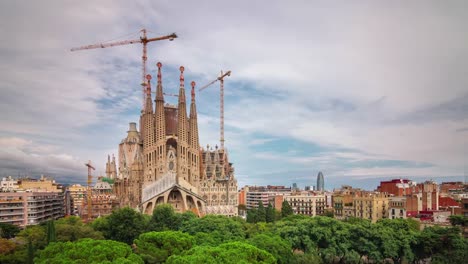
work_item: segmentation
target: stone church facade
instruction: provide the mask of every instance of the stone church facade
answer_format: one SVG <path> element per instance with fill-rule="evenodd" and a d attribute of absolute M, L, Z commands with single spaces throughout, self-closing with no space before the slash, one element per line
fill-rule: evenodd
<path fill-rule="evenodd" d="M 184 67 L 180 67 L 180 81 L 177 106 L 165 103 L 161 73 L 162 63 L 157 63 L 158 69 L 155 104 L 153 109 L 151 85 L 151 75 L 147 76 L 145 105 L 140 117 L 140 128 L 138 132 L 136 123 L 131 123 L 126 137 L 119 143 L 118 158 L 118 170 L 114 156 L 111 161 L 109 156 L 106 166 L 106 176 L 115 180 L 114 189 L 121 206 L 129 206 L 150 215 L 158 204 L 171 204 L 177 212 L 191 211 L 200 216 L 207 214 L 221 214 L 231 216 L 237 215 L 237 181 L 234 176 L 234 167 L 229 163 L 227 149 L 200 148 L 199 141 L 197 115 L 195 96 L 195 82 L 191 82 L 191 96 L 189 114 L 187 116 L 187 102 L 185 94 Z"/>

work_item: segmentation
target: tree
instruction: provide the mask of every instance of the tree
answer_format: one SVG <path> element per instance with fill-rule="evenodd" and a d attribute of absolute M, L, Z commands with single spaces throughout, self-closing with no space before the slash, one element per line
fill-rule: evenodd
<path fill-rule="evenodd" d="M 415 253 L 416 260 L 422 260 L 427 258 L 431 258 L 433 263 L 464 263 L 467 258 L 468 260 L 468 240 L 464 238 L 460 235 L 460 230 L 458 227 L 446 228 L 436 226 L 434 227 L 426 227 L 417 235 L 416 240 L 412 248 Z"/>
<path fill-rule="evenodd" d="M 0 255 L 6 255 L 12 253 L 16 248 L 16 243 L 8 239 L 4 238 L 0 238 Z"/>
<path fill-rule="evenodd" d="M 305 254 L 303 253 L 298 253 L 294 254 L 293 258 L 291 259 L 290 263 L 297 264 L 321 264 L 322 262 L 320 258 L 316 252 L 312 253 L 310 252 Z"/>
<path fill-rule="evenodd" d="M 271 264 L 276 263 L 274 256 L 267 252 L 247 243 L 239 242 L 230 242 L 228 243 L 222 244 L 216 247 L 202 246 L 195 247 L 185 252 L 181 255 L 174 255 L 168 258 L 166 263 L 171 264 L 180 264 L 184 263 L 199 264 L 203 264 L 207 263 L 210 264 L 221 263 L 226 264 L 249 263 L 256 263 Z"/>
<path fill-rule="evenodd" d="M 32 226 L 28 226 L 24 229 L 19 232 L 17 236 L 18 237 L 24 240 L 24 243 L 29 243 L 27 242 L 31 241 L 32 245 L 35 249 L 40 249 L 44 248 L 47 244 L 46 237 L 46 232 L 44 227 L 39 225 L 36 225 Z"/>
<path fill-rule="evenodd" d="M 27 258 L 26 260 L 27 264 L 33 264 L 34 262 L 34 252 L 35 254 L 34 248 L 31 241 L 28 241 L 27 252 Z"/>
<path fill-rule="evenodd" d="M 258 203 L 257 214 L 257 221 L 255 222 L 266 222 L 266 210 L 262 202 L 263 201 L 259 201 Z"/>
<path fill-rule="evenodd" d="M 255 246 L 260 249 L 262 249 L 268 252 L 274 256 L 279 264 L 289 263 L 293 256 L 291 246 L 289 242 L 276 235 L 266 234 L 259 234 L 248 240 L 248 243 Z"/>
<path fill-rule="evenodd" d="M 19 233 L 21 229 L 17 226 L 12 224 L 6 223 L 0 223 L 0 238 L 4 238 L 9 239 L 14 237 Z"/>
<path fill-rule="evenodd" d="M 107 220 L 108 226 L 104 228 L 105 232 L 104 235 L 107 239 L 111 239 L 129 244 L 131 244 L 135 238 L 136 238 L 147 229 L 148 224 L 145 217 L 143 215 L 128 207 L 126 207 L 115 211 L 110 215 L 109 215 Z"/>
<path fill-rule="evenodd" d="M 467 226 L 468 224 L 468 218 L 462 215 L 450 215 L 449 218 L 449 220 L 452 226 Z"/>
<path fill-rule="evenodd" d="M 34 262 L 39 264 L 44 263 L 50 264 L 69 263 L 108 263 L 112 262 L 119 263 L 144 263 L 140 256 L 133 253 L 129 245 L 124 243 L 110 240 L 95 240 L 87 238 L 74 242 L 63 242 L 51 243 L 43 250 L 39 252 L 39 256 L 34 259 Z"/>
<path fill-rule="evenodd" d="M 151 220 L 150 219 L 148 230 L 153 231 L 158 231 L 173 230 L 175 231 L 179 229 L 181 224 L 181 220 L 180 214 L 176 213 L 171 205 L 167 204 L 161 204 L 156 207 L 153 212 Z"/>
<path fill-rule="evenodd" d="M 272 206 L 271 203 L 269 203 L 267 208 L 266 209 L 266 222 L 271 223 L 269 222 L 274 222 L 275 220 L 275 210 Z"/>
<path fill-rule="evenodd" d="M 293 214 L 294 213 L 292 208 L 289 203 L 285 200 L 284 200 L 282 204 L 281 213 L 282 217 L 286 217 Z"/>
<path fill-rule="evenodd" d="M 235 241 L 244 240 L 245 236 L 245 232 L 242 224 L 238 221 L 234 219 L 219 215 L 207 215 L 201 218 L 194 218 L 183 224 L 180 231 L 186 232 L 192 235 L 201 232 L 210 234 L 216 242 L 218 244 L 225 242 L 231 241 Z"/>
<path fill-rule="evenodd" d="M 99 240 L 104 238 L 102 232 L 93 229 L 92 225 L 85 225 L 79 217 L 73 216 L 62 218 L 58 220 L 53 224 L 56 235 L 56 241 L 62 242 L 73 241 L 71 242 L 84 238 L 90 238 Z"/>
<path fill-rule="evenodd" d="M 249 223 L 257 223 L 258 221 L 258 210 L 254 208 L 247 210 L 247 214 L 246 221 Z"/>
<path fill-rule="evenodd" d="M 55 221 L 51 220 L 47 222 L 47 244 L 48 244 L 52 242 L 56 242 L 56 234 L 54 222 Z"/>
<path fill-rule="evenodd" d="M 190 249 L 194 245 L 195 239 L 191 235 L 177 231 L 165 231 L 161 232 L 154 232 L 144 233 L 140 235 L 138 239 L 135 240 L 136 249 L 136 253 L 140 255 L 145 262 L 146 263 L 163 263 L 171 256 L 180 254 L 185 251 Z"/>

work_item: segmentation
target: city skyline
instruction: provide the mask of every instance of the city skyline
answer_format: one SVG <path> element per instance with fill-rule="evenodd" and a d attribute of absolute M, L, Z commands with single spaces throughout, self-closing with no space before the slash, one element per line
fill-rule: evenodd
<path fill-rule="evenodd" d="M 180 64 L 186 68 L 186 88 L 193 79 L 199 87 L 214 79 L 221 70 L 232 70 L 232 75 L 226 79 L 225 126 L 226 147 L 240 185 L 313 185 L 318 171 L 324 172 L 326 190 L 346 184 L 358 187 L 385 179 L 406 178 L 417 180 L 463 181 L 466 174 L 468 135 L 468 49 L 465 44 L 468 38 L 464 32 L 466 3 L 417 2 L 404 4 L 367 2 L 336 5 L 330 3 L 286 5 L 274 1 L 264 5 L 241 2 L 224 10 L 212 4 L 200 3 L 175 4 L 167 2 L 131 4 L 109 2 L 69 5 L 60 2 L 46 1 L 39 3 L 1 3 L 2 20 L 0 52 L 3 59 L 0 64 L 2 127 L 0 131 L 0 176 L 24 174 L 53 176 L 61 183 L 86 182 L 85 162 L 91 160 L 98 170 L 94 175 L 104 174 L 107 155 L 117 154 L 116 146 L 125 136 L 129 122 L 137 122 L 141 106 L 140 45 L 74 52 L 68 51 L 72 47 L 100 42 L 122 36 L 126 39 L 138 38 L 140 28 L 147 28 L 151 37 L 176 32 L 179 39 L 149 44 L 149 74 L 156 75 L 156 62 L 161 61 L 165 67 L 164 90 L 173 93 L 178 90 L 177 73 Z M 219 89 L 217 85 L 196 94 L 199 114 L 200 146 L 219 144 Z"/>

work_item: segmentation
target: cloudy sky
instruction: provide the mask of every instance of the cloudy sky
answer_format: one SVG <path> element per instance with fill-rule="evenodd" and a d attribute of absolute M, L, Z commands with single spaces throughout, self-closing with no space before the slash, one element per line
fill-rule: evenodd
<path fill-rule="evenodd" d="M 200 86 L 214 79 L 221 70 L 233 70 L 225 83 L 226 145 L 240 185 L 290 184 L 314 185 L 318 171 L 324 172 L 327 188 L 333 188 L 345 183 L 373 189 L 379 180 L 403 177 L 414 179 L 463 180 L 467 172 L 468 158 L 468 22 L 466 1 L 188 1 L 182 3 L 171 1 L 12 1 L 0 1 L 0 114 L 0 176 L 49 174 L 61 182 L 85 182 L 87 172 L 84 163 L 90 160 L 97 166 L 97 174 L 104 173 L 107 154 L 117 154 L 118 143 L 126 134 L 129 122 L 138 121 L 141 107 L 141 44 L 101 49 L 70 52 L 72 47 L 108 41 L 139 38 L 139 29 L 148 28 L 150 38 L 175 32 L 180 36 L 175 40 L 149 43 L 149 70 L 154 76 L 158 60 L 163 63 L 163 84 L 167 93 L 178 91 L 178 66 L 185 65 L 186 87 L 192 79 Z M 219 87 L 215 85 L 197 95 L 201 145 L 216 145 L 219 140 Z"/>

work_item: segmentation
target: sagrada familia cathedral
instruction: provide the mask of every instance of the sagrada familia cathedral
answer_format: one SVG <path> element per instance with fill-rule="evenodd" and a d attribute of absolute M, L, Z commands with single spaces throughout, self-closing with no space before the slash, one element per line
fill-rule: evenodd
<path fill-rule="evenodd" d="M 216 147 L 212 149 L 208 145 L 206 149 L 200 147 L 199 140 L 196 104 L 195 99 L 195 82 L 191 82 L 191 98 L 189 115 L 187 117 L 187 103 L 184 84 L 184 67 L 180 67 L 180 83 L 177 106 L 165 103 L 161 72 L 162 63 L 157 63 L 158 70 L 155 104 L 153 109 L 151 85 L 151 76 L 147 74 L 146 95 L 145 104 L 140 117 L 140 127 L 138 132 L 136 123 L 131 123 L 126 137 L 120 142 L 118 150 L 118 170 L 115 157 L 109 158 L 106 167 L 106 176 L 114 180 L 114 190 L 119 200 L 121 207 L 128 206 L 135 208 L 146 214 L 151 214 L 156 206 L 160 204 L 169 204 L 178 212 L 184 212 L 189 210 L 200 216 L 207 214 L 221 214 L 229 216 L 237 215 L 238 198 L 237 193 L 237 181 L 234 176 L 234 167 L 229 163 L 227 150 Z"/>

